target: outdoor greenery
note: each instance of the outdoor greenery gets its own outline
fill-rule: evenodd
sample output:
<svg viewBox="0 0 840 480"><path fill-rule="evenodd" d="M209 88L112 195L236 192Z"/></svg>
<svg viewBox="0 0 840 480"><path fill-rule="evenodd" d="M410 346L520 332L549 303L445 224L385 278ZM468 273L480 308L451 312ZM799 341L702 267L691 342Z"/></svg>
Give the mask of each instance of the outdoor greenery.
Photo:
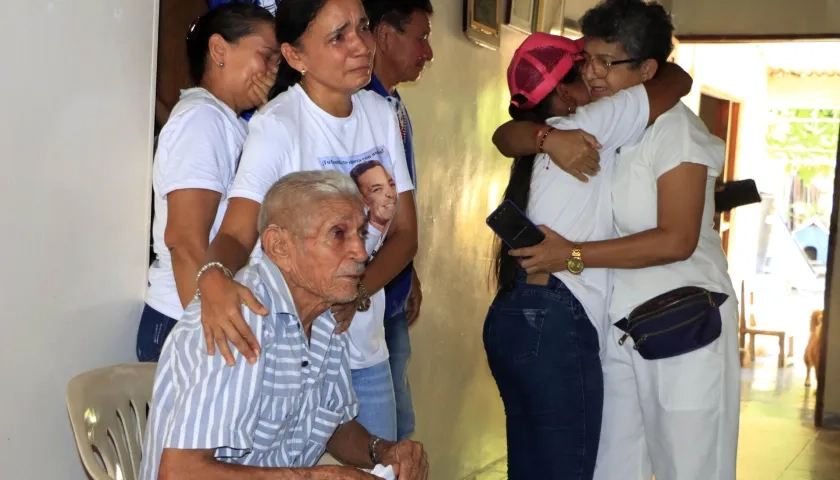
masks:
<svg viewBox="0 0 840 480"><path fill-rule="evenodd" d="M787 171L794 173L806 183L810 183L812 179L818 176L833 176L840 129L840 110L824 109L783 109L779 110L771 110L771 119L768 130L767 139L768 150L772 157L788 161Z"/></svg>
<svg viewBox="0 0 840 480"><path fill-rule="evenodd" d="M799 179L806 185L810 185L813 180L820 178L833 179L835 165L837 161L838 135L840 131L840 109L781 109L770 111L771 119L768 124L767 143L768 152L772 158L786 161L785 169L789 174ZM828 224L830 213L817 202L791 198L789 223L791 227L815 217Z"/></svg>

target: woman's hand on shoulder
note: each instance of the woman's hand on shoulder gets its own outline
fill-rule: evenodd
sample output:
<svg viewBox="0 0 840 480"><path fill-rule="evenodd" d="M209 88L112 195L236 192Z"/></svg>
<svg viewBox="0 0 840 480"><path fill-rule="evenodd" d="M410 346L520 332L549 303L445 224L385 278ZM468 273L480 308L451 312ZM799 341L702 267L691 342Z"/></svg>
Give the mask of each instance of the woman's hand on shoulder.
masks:
<svg viewBox="0 0 840 480"><path fill-rule="evenodd" d="M549 274L560 271L565 270L567 261L571 257L572 243L544 225L537 226L545 235L544 240L538 244L534 246L511 250L509 251L509 255L519 258L520 265L528 274L543 273Z"/></svg>
<svg viewBox="0 0 840 480"><path fill-rule="evenodd" d="M199 283L201 298L201 318L208 354L214 356L216 345L229 366L235 365L235 359L229 347L229 341L251 364L255 363L260 352L260 346L249 325L242 316L241 306L245 305L258 315L267 315L268 311L257 299L250 290L215 268L209 270L201 276Z"/></svg>

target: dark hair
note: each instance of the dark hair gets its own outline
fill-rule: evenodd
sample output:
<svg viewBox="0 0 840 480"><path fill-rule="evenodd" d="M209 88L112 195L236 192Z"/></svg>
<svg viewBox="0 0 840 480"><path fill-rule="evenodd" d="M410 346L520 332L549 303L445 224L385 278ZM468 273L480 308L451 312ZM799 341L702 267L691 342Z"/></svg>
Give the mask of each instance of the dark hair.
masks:
<svg viewBox="0 0 840 480"><path fill-rule="evenodd" d="M270 12L264 8L250 3L228 3L211 10L194 21L190 27L187 37L187 52L190 76L195 85L200 85L206 69L207 59L209 52L209 40L214 34L218 34L229 43L237 43L241 38L256 33L255 24L261 22L272 23L274 19Z"/></svg>
<svg viewBox="0 0 840 480"><path fill-rule="evenodd" d="M380 23L384 22L392 26L399 31L403 32L406 25L410 20L411 15L416 11L420 11L429 15L433 15L433 8L430 0L363 0L364 7L368 16L371 29L376 28Z"/></svg>
<svg viewBox="0 0 840 480"><path fill-rule="evenodd" d="M649 59L656 60L660 67L666 62L673 49L673 36L674 28L670 14L659 3L653 2L647 3L642 0L603 0L593 8L586 12L580 21L582 32L585 37L594 37L610 43L619 42L630 58L637 59L636 66L640 65L642 61Z"/></svg>
<svg viewBox="0 0 840 480"><path fill-rule="evenodd" d="M376 167L382 167L384 170L384 167L379 160L370 160L369 161L363 162L355 166L350 172L350 176L357 185L359 185L359 179L363 174L372 169Z"/></svg>
<svg viewBox="0 0 840 480"><path fill-rule="evenodd" d="M512 201L521 211L526 211L529 199L531 179L536 155L530 155L514 159L511 169L511 173L508 185L504 193L503 199ZM509 291L513 289L515 283L516 273L519 267L516 259L508 254L510 248L497 237L494 248L496 252L493 268L495 274L498 290ZM557 94L554 88L549 94L530 110L525 110L511 104L509 108L509 114L515 121L531 121L537 123L545 123L546 119L556 116L551 110L553 99ZM578 81L580 77L578 68L574 67L561 80L561 84L570 84ZM515 95L513 100L518 100L520 104L524 103L528 100L522 95Z"/></svg>
<svg viewBox="0 0 840 480"><path fill-rule="evenodd" d="M299 40L316 16L325 5L327 0L283 0L278 2L275 14L276 20L276 33L278 44L288 43L296 47L300 47ZM300 82L302 75L296 70L283 58L280 63L275 83L269 93L269 98L272 99L292 86Z"/></svg>

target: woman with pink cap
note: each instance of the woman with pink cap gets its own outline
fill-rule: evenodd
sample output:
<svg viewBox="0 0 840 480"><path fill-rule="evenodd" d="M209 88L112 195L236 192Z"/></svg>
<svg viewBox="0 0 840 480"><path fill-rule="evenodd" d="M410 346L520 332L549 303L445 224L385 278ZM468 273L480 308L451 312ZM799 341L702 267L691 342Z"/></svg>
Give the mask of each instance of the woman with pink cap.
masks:
<svg viewBox="0 0 840 480"><path fill-rule="evenodd" d="M611 286L607 269L576 270L572 257L567 268L552 274L527 275L503 243L499 242L494 269L499 289L487 315L483 335L488 362L504 403L507 421L508 473L511 480L547 479L580 480L592 478L599 441L604 390L600 359L602 334ZM538 154L516 158L504 197L522 209L532 220L570 238L581 241L612 238L612 207L608 181L619 146L640 138L647 126L659 115L674 106L691 88L691 78L677 66L666 67L660 78L589 105L589 92L579 78L582 42L538 32L528 37L515 53L507 74L511 97L510 113L514 120L536 122L523 125L540 125L531 137ZM600 150L600 166L594 155L582 156L576 143L585 142ZM599 172L585 183L566 172L571 159L578 177ZM557 153L549 159L548 151Z"/></svg>
<svg viewBox="0 0 840 480"><path fill-rule="evenodd" d="M581 240L579 230L546 229L546 238L536 246L512 251L528 274L549 273L563 268L574 255L577 267L592 271L610 269L612 288L603 335L605 350L602 356L604 406L595 480L651 480L736 480L741 371L738 350L738 306L719 232L714 231L714 196L716 180L724 171L726 152L724 142L710 133L704 122L685 105L677 104L647 129L640 140L623 148L613 176L605 178L612 194L613 238ZM594 98L617 96L657 79L672 52L674 25L668 11L659 3L642 0L603 0L581 18L581 27L586 39L583 78ZM534 151L530 135L523 133L522 144Z"/></svg>

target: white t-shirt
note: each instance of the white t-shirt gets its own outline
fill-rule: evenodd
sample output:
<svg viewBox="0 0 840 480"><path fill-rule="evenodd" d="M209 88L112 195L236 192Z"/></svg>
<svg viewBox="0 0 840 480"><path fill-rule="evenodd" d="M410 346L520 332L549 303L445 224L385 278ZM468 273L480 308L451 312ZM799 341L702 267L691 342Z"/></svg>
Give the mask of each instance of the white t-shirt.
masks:
<svg viewBox="0 0 840 480"><path fill-rule="evenodd" d="M155 215L152 228L154 250L157 258L149 270L149 285L146 302L150 307L176 320L182 316L183 310L177 291L169 250L165 242L164 236L168 215L168 194L176 190L189 189L203 189L218 192L222 195L218 210L210 232L209 241L213 239L218 231L227 206L227 194L233 183L237 165L247 131L247 123L236 115L234 111L203 88L192 88L181 93L181 97L159 135L153 170L153 185L155 208Z"/></svg>
<svg viewBox="0 0 840 480"><path fill-rule="evenodd" d="M611 182L616 163L618 147L641 139L649 120L649 100L644 86L639 85L579 108L574 115L549 119L547 124L562 130L580 129L594 135L603 148L599 151L601 171L584 183L557 167L545 153L536 157L532 176L527 214L537 224L544 224L562 236L574 242L596 241L614 238L612 209ZM602 340L611 284L609 269L588 268L576 276L565 270L554 273L569 289L581 303Z"/></svg>
<svg viewBox="0 0 840 480"><path fill-rule="evenodd" d="M350 175L356 167L370 167L372 161L380 164L358 175L359 181L367 181L365 174L374 173L392 181L390 186L397 194L414 189L408 173L403 145L398 123L387 101L374 92L362 90L352 96L353 111L349 117L337 118L324 111L313 102L299 85L295 85L265 105L249 122L250 131L244 146L241 164L229 197L243 197L261 203L271 185L286 174L308 170L334 169ZM371 297L371 308L366 312L357 312L349 329L351 369L367 368L388 359L384 335L385 293L382 289ZM368 242L366 248L371 255L378 249L384 239L383 234L377 243ZM364 198L369 205L376 199ZM397 196L391 192L390 198Z"/></svg>
<svg viewBox="0 0 840 480"><path fill-rule="evenodd" d="M687 260L664 265L637 269L613 269L614 289L610 306L610 320L612 324L623 318L640 304L658 295L682 286L697 286L733 296L735 293L728 272L727 261L722 249L720 236L714 229L714 184L723 168L725 159L725 147L722 141L709 133L702 121L681 102L656 120L637 145L623 147L613 183L613 195L615 226L618 235L622 237L657 227L657 179L684 162L701 164L708 167L705 203L699 240L696 250Z"/></svg>

